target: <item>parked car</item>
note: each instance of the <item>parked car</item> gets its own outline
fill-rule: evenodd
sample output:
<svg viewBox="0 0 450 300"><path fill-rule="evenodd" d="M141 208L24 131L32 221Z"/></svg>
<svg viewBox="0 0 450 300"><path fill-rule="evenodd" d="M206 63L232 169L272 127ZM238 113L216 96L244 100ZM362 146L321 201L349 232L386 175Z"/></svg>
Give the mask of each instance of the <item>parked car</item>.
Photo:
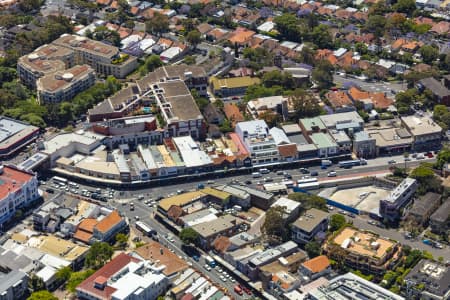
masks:
<svg viewBox="0 0 450 300"><path fill-rule="evenodd" d="M433 244L433 242L431 240L427 239L423 239L422 241L424 244L432 246Z"/></svg>
<svg viewBox="0 0 450 300"><path fill-rule="evenodd" d="M310 174L310 175L315 177L319 175L317 171L312 171Z"/></svg>
<svg viewBox="0 0 450 300"><path fill-rule="evenodd" d="M394 164L397 162L394 160L390 160L389 159L388 164Z"/></svg>
<svg viewBox="0 0 450 300"><path fill-rule="evenodd" d="M329 171L331 172L328 172L327 176L330 177L336 177L337 175L338 174L334 171Z"/></svg>

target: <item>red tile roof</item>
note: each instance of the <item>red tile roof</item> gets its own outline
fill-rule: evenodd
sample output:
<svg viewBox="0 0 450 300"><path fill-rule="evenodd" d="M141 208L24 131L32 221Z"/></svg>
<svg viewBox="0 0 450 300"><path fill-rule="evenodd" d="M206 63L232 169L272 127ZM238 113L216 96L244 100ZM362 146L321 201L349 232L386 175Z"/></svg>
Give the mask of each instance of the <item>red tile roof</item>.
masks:
<svg viewBox="0 0 450 300"><path fill-rule="evenodd" d="M328 93L327 92L326 97L332 106L336 108L346 106L351 106L353 103L347 93L343 91L332 91Z"/></svg>
<svg viewBox="0 0 450 300"><path fill-rule="evenodd" d="M122 218L116 210L114 210L114 211L100 221L95 227L95 229L103 233L107 232L122 221Z"/></svg>
<svg viewBox="0 0 450 300"><path fill-rule="evenodd" d="M285 145L279 145L278 148L279 153L281 157L288 158L294 158L296 157L298 152L296 144L289 144Z"/></svg>
<svg viewBox="0 0 450 300"><path fill-rule="evenodd" d="M232 122L233 126L234 127L236 123L244 121L245 119L241 112L240 111L237 105L232 103L225 103L223 109L224 113L228 120L229 120Z"/></svg>
<svg viewBox="0 0 450 300"><path fill-rule="evenodd" d="M7 166L3 166L3 172L0 176L0 200L4 199L9 193L14 193L20 190L23 185L33 179L33 175L32 174Z"/></svg>
<svg viewBox="0 0 450 300"><path fill-rule="evenodd" d="M73 238L75 239L83 242L87 244L89 244L91 239L93 235L92 233L81 230L78 230L74 233Z"/></svg>
<svg viewBox="0 0 450 300"><path fill-rule="evenodd" d="M100 299L110 299L112 294L117 290L110 286L106 286L102 289L96 288L94 284L97 281L103 281L104 278L108 279L117 272L131 262L138 262L139 260L125 253L121 253L92 275L85 280L77 287L77 291L81 291L88 294Z"/></svg>
<svg viewBox="0 0 450 300"><path fill-rule="evenodd" d="M310 270L312 273L316 273L321 272L330 266L330 264L329 260L326 256L322 255L320 256L319 256L304 262L302 265L306 268Z"/></svg>
<svg viewBox="0 0 450 300"><path fill-rule="evenodd" d="M228 237L224 236L220 236L216 238L213 243L213 247L217 252L221 253L225 253L231 244L230 240Z"/></svg>

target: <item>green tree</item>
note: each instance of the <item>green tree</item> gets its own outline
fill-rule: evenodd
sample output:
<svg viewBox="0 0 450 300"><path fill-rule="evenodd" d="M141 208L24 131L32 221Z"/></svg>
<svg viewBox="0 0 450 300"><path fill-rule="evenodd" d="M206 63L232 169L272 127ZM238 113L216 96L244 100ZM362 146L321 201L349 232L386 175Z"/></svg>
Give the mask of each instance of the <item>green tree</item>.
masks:
<svg viewBox="0 0 450 300"><path fill-rule="evenodd" d="M274 22L276 26L276 28L280 33L282 37L288 40L296 42L301 42L301 34L300 30L298 26L298 21L297 17L293 14L285 14L281 15L274 18Z"/></svg>
<svg viewBox="0 0 450 300"><path fill-rule="evenodd" d="M290 100L293 105L296 115L297 119L308 117L313 117L319 115L322 111L319 105L318 100L313 94L305 90L301 89L296 89L290 96Z"/></svg>
<svg viewBox="0 0 450 300"><path fill-rule="evenodd" d="M34 274L32 274L28 281L29 289L33 292L35 292L40 291L45 289L45 285L42 279Z"/></svg>
<svg viewBox="0 0 450 300"><path fill-rule="evenodd" d="M304 63L310 65L314 65L316 61L315 57L316 53L315 50L307 46L304 46L300 52L298 59L299 62Z"/></svg>
<svg viewBox="0 0 450 300"><path fill-rule="evenodd" d="M286 72L281 72L277 70L276 70L264 73L262 80L263 84L267 87L280 86L284 88L285 89L292 89L294 86L294 82L293 78L291 74Z"/></svg>
<svg viewBox="0 0 450 300"><path fill-rule="evenodd" d="M437 169L442 169L444 165L445 164L450 162L450 150L448 149L443 149L438 153L437 158L437 160L435 164Z"/></svg>
<svg viewBox="0 0 450 300"><path fill-rule="evenodd" d="M410 176L418 181L419 186L417 192L420 194L424 194L427 192L439 192L441 188L441 182L434 173L434 172L429 166L422 164L414 169L411 173Z"/></svg>
<svg viewBox="0 0 450 300"><path fill-rule="evenodd" d="M377 37L382 37L385 31L386 22L386 18L384 16L380 15L373 15L369 17L365 27L367 31L368 31L372 33Z"/></svg>
<svg viewBox="0 0 450 300"><path fill-rule="evenodd" d="M188 245L192 244L196 244L198 241L199 235L193 228L189 227L181 230L179 234L179 237L183 243L184 244Z"/></svg>
<svg viewBox="0 0 450 300"><path fill-rule="evenodd" d="M91 245L91 246L88 252L87 253L85 260L85 266L92 269L96 270L100 268L107 262L110 260L114 252L113 248L107 243L105 242L96 242Z"/></svg>
<svg viewBox="0 0 450 300"><path fill-rule="evenodd" d="M321 253L321 249L320 244L316 241L310 241L312 242L308 242L305 246L305 250L307 253L310 259L319 256Z"/></svg>
<svg viewBox="0 0 450 300"><path fill-rule="evenodd" d="M194 48L192 49L196 49L197 45L201 42L201 34L198 30L194 29L189 32L186 37L186 41Z"/></svg>
<svg viewBox="0 0 450 300"><path fill-rule="evenodd" d="M311 38L310 40L320 48L325 49L331 48L332 46L332 38L328 26L323 24L320 24L314 28L311 34Z"/></svg>
<svg viewBox="0 0 450 300"><path fill-rule="evenodd" d="M319 62L318 62L312 72L312 81L317 85L319 89L329 89L333 84L333 78L332 73L334 69L330 62L326 61L327 60L323 60Z"/></svg>
<svg viewBox="0 0 450 300"><path fill-rule="evenodd" d="M194 65L196 61L196 57L191 55L186 56L183 60L183 64L184 63L188 65Z"/></svg>
<svg viewBox="0 0 450 300"><path fill-rule="evenodd" d="M288 198L295 201L299 202L302 204L302 208L303 210L307 210L311 208L316 208L324 211L328 211L326 204L326 199L323 198L319 196L313 194L309 194L298 192L296 193L292 193L288 195Z"/></svg>
<svg viewBox="0 0 450 300"><path fill-rule="evenodd" d="M285 225L284 216L286 213L285 207L275 206L268 209L266 213L266 217L264 223L261 228L261 231L271 244L277 244L281 242L287 238L288 231Z"/></svg>
<svg viewBox="0 0 450 300"><path fill-rule="evenodd" d="M414 0L398 0L396 4L395 3L393 7L397 12L406 13L407 15L411 15L414 10L416 10L416 5Z"/></svg>
<svg viewBox="0 0 450 300"><path fill-rule="evenodd" d="M29 300L58 300L58 298L56 297L48 291L44 290L42 291L34 292L26 299Z"/></svg>
<svg viewBox="0 0 450 300"><path fill-rule="evenodd" d="M124 249L127 247L128 241L128 237L127 235L122 233L117 233L115 237L115 240L119 248Z"/></svg>
<svg viewBox="0 0 450 300"><path fill-rule="evenodd" d="M146 30L147 32L155 34L159 36L160 35L165 32L169 29L169 20L167 16L156 12L153 17L148 21L144 24L146 24Z"/></svg>
<svg viewBox="0 0 450 300"><path fill-rule="evenodd" d="M70 266L65 266L67 267L63 267L58 270L55 275L57 280L61 282L62 283L66 282L71 276L73 272Z"/></svg>
<svg viewBox="0 0 450 300"><path fill-rule="evenodd" d="M338 230L345 226L347 222L344 216L340 214L333 214L330 219L330 231L333 232Z"/></svg>
<svg viewBox="0 0 450 300"><path fill-rule="evenodd" d="M66 285L66 289L72 293L75 293L76 291L76 287L82 282L90 276L95 273L95 270L91 269L86 270L77 272L73 272L70 277Z"/></svg>
<svg viewBox="0 0 450 300"><path fill-rule="evenodd" d="M428 64L432 64L438 58L439 54L439 50L436 48L430 45L425 45L420 48L420 53L424 62Z"/></svg>
<svg viewBox="0 0 450 300"><path fill-rule="evenodd" d="M143 75L144 75L148 73L148 72L152 72L159 67L163 65L163 63L158 55L152 54L146 58L144 64L142 65L140 71L142 76Z"/></svg>

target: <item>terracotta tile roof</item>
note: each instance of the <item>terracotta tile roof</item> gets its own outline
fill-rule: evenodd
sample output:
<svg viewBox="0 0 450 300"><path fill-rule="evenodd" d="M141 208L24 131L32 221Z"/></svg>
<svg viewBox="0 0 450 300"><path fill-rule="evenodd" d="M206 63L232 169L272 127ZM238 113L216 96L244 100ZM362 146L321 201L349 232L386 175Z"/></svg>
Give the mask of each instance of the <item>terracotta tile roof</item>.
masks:
<svg viewBox="0 0 450 300"><path fill-rule="evenodd" d="M96 0L97 3L101 5L106 5L104 6L110 5L111 1L112 0Z"/></svg>
<svg viewBox="0 0 450 300"><path fill-rule="evenodd" d="M433 26L430 31L434 32L440 35L450 32L450 22L442 21Z"/></svg>
<svg viewBox="0 0 450 300"><path fill-rule="evenodd" d="M0 176L0 199L4 199L9 193L14 193L20 190L23 184L29 181L33 178L33 175L23 171L9 167L10 166L3 166L3 172Z"/></svg>
<svg viewBox="0 0 450 300"><path fill-rule="evenodd" d="M164 246L157 242L152 241L136 249L135 251L138 255L144 259L155 263L157 260L159 265L164 265L165 267L163 273L168 276L181 272L189 267L185 261L181 259L175 254L170 251Z"/></svg>
<svg viewBox="0 0 450 300"><path fill-rule="evenodd" d="M358 101L370 98L370 93L359 89L360 88L353 87L352 86L348 92L350 96L354 101Z"/></svg>
<svg viewBox="0 0 450 300"><path fill-rule="evenodd" d="M220 40L226 38L230 33L227 31L223 30L219 28L215 28L213 29L207 33L207 35L212 37L216 40Z"/></svg>
<svg viewBox="0 0 450 300"><path fill-rule="evenodd" d="M110 7L114 9L118 9L118 5L119 7L118 2L119 1L113 1L110 6Z"/></svg>
<svg viewBox="0 0 450 300"><path fill-rule="evenodd" d="M78 226L78 229L88 232L93 232L94 228L98 223L98 222L96 219L88 218L81 221Z"/></svg>
<svg viewBox="0 0 450 300"><path fill-rule="evenodd" d="M254 31L241 27L239 27L232 33L230 38L228 39L232 44L236 43L240 45L242 45L248 42L255 33Z"/></svg>
<svg viewBox="0 0 450 300"><path fill-rule="evenodd" d="M335 14L336 18L346 20L350 18L353 14L353 13L347 10L343 9L340 9L335 12Z"/></svg>
<svg viewBox="0 0 450 300"><path fill-rule="evenodd" d="M414 41L410 42L409 42L401 46L402 50L407 51L414 51L416 50L423 45L423 43Z"/></svg>
<svg viewBox="0 0 450 300"><path fill-rule="evenodd" d="M136 15L140 12L140 11L139 7L133 6L130 10L131 14Z"/></svg>
<svg viewBox="0 0 450 300"><path fill-rule="evenodd" d="M132 30L128 28L122 27L120 27L118 31L120 38L123 39L127 37L131 34Z"/></svg>
<svg viewBox="0 0 450 300"><path fill-rule="evenodd" d="M117 211L118 210L114 210L114 211L100 221L95 227L95 229L103 233L107 232L112 228L118 224L122 221L122 218Z"/></svg>
<svg viewBox="0 0 450 300"><path fill-rule="evenodd" d="M324 255L321 255L307 261L306 261L302 264L305 268L309 269L312 273L317 273L322 271L329 267L330 265L329 259Z"/></svg>
<svg viewBox="0 0 450 300"><path fill-rule="evenodd" d="M213 243L213 247L217 252L221 253L225 253L231 244L231 243L228 237L224 236L220 236L216 238Z"/></svg>
<svg viewBox="0 0 450 300"><path fill-rule="evenodd" d="M281 157L287 158L289 157L294 158L296 157L298 152L296 144L288 144L286 145L279 145L278 148L279 153Z"/></svg>
<svg viewBox="0 0 450 300"><path fill-rule="evenodd" d="M353 57L353 53L352 51L348 51L348 52L338 59L337 64L342 67L345 67L349 68L356 64L357 62ZM331 64L335 64L331 59L331 55L328 59L329 60ZM333 58L335 56L333 55L332 55Z"/></svg>
<svg viewBox="0 0 450 300"><path fill-rule="evenodd" d="M391 99L386 97L384 93L373 93L371 96L373 104L375 108L384 109L386 109L394 103L395 102Z"/></svg>
<svg viewBox="0 0 450 300"><path fill-rule="evenodd" d="M332 106L336 108L341 107L354 105L347 93L343 91L332 91L328 93L327 92L326 97Z"/></svg>
<svg viewBox="0 0 450 300"><path fill-rule="evenodd" d="M93 234L89 232L81 230L78 229L74 234L73 238L81 241L87 244L89 244L89 243L91 239Z"/></svg>
<svg viewBox="0 0 450 300"><path fill-rule="evenodd" d="M414 18L414 22L417 24L427 24L432 26L436 23L433 20L433 19L425 17L419 16L421 17L418 17Z"/></svg>
<svg viewBox="0 0 450 300"><path fill-rule="evenodd" d="M202 23L197 26L197 30L202 34L205 34L213 29L214 29L214 27L207 23Z"/></svg>
<svg viewBox="0 0 450 300"><path fill-rule="evenodd" d="M404 39L401 38L396 40L391 44L391 48L394 50L399 50L404 44L408 43L408 41Z"/></svg>
<svg viewBox="0 0 450 300"><path fill-rule="evenodd" d="M79 285L78 284L77 290L81 291L90 295L92 295L99 299L111 299L112 294L117 290L107 284L104 289L99 289L94 287L95 280L101 281L105 278L109 279L113 275L121 269L131 262L138 262L139 260L125 253L121 253L92 275L85 280Z"/></svg>
<svg viewBox="0 0 450 300"><path fill-rule="evenodd" d="M168 47L171 47L173 43L174 42L170 40L165 38L160 38L158 42L159 45L164 45Z"/></svg>
<svg viewBox="0 0 450 300"><path fill-rule="evenodd" d="M225 103L223 109L224 113L228 120L230 120L232 123L234 127L236 123L244 121L245 119L241 112L240 111L237 105L233 103Z"/></svg>
<svg viewBox="0 0 450 300"><path fill-rule="evenodd" d="M414 71L419 72L426 72L431 70L433 68L430 65L422 63L420 63L418 64L412 68Z"/></svg>
<svg viewBox="0 0 450 300"><path fill-rule="evenodd" d="M359 12L355 12L352 16L352 18L357 20L360 21L367 21L368 19L368 13L357 11Z"/></svg>

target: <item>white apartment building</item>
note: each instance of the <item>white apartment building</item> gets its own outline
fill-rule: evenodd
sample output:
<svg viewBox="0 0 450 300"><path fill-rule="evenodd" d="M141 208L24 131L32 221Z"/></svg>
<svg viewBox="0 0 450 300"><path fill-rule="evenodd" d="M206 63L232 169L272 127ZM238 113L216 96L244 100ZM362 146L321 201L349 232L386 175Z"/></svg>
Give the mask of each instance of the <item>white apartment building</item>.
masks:
<svg viewBox="0 0 450 300"><path fill-rule="evenodd" d="M271 162L275 162L279 160L279 153L274 138L270 135L268 126L265 121L261 120L250 121L237 123L235 130L239 137L242 141L247 150L251 155L253 165L254 164Z"/></svg>

